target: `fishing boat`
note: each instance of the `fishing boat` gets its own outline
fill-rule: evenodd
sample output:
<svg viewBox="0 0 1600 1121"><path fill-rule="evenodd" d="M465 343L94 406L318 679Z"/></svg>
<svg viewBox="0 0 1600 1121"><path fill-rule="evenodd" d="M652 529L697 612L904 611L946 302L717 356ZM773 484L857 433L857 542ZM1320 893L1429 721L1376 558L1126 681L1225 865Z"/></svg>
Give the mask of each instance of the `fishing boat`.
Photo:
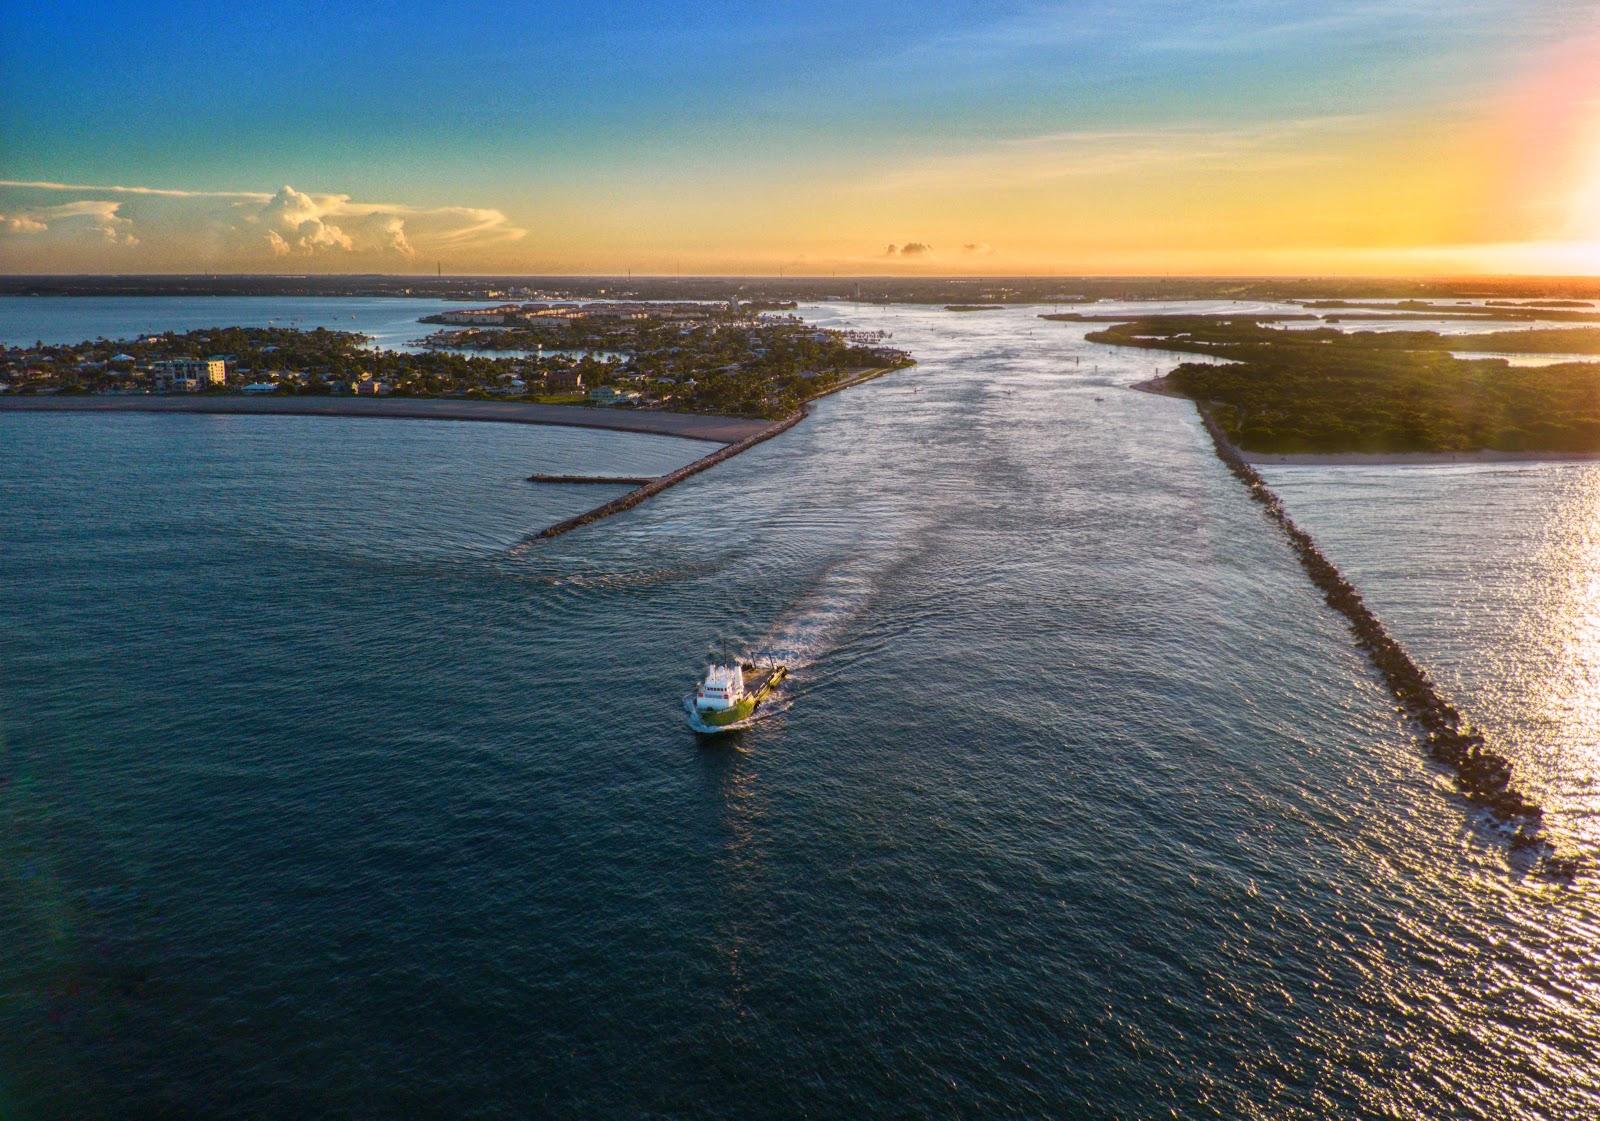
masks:
<svg viewBox="0 0 1600 1121"><path fill-rule="evenodd" d="M780 664L759 665L745 662L736 662L728 664L713 664L697 687L689 706L689 723L697 731L710 734L732 730L751 720L763 702L768 699L788 674L787 666Z"/></svg>

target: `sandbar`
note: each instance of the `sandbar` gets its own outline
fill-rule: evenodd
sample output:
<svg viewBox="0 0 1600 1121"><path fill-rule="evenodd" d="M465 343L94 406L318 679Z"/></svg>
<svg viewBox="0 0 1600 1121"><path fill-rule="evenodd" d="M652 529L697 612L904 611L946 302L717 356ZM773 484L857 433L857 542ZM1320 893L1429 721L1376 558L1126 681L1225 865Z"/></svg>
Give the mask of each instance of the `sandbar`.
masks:
<svg viewBox="0 0 1600 1121"><path fill-rule="evenodd" d="M1600 452L1520 451L1477 450L1452 452L1302 453L1261 453L1241 449L1240 454L1251 464L1267 466L1381 466L1566 462L1584 462L1600 460Z"/></svg>
<svg viewBox="0 0 1600 1121"><path fill-rule="evenodd" d="M130 394L126 395L0 395L0 411L111 412L271 415L475 421L570 426L669 436L723 443L735 443L766 429L772 421L737 417L526 402L425 398L358 398L354 397L205 395L177 396Z"/></svg>

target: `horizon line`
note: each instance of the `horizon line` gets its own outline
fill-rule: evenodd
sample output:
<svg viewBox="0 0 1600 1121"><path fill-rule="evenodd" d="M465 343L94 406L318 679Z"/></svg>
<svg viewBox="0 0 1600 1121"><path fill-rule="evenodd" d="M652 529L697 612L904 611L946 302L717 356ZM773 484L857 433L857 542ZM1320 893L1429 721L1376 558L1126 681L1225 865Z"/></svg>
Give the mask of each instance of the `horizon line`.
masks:
<svg viewBox="0 0 1600 1121"><path fill-rule="evenodd" d="M255 272L201 271L193 272L126 272L0 273L0 281L103 279L250 279L305 280L372 279L435 281L450 279L501 280L649 280L700 279L945 281L1003 280L1188 281L1196 280L1279 281L1492 281L1555 282L1600 281L1600 273L1331 273L1305 272L1259 273L1201 272L1119 273L952 273L942 274L707 272L563 272L539 273L464 272L456 273L348 272Z"/></svg>

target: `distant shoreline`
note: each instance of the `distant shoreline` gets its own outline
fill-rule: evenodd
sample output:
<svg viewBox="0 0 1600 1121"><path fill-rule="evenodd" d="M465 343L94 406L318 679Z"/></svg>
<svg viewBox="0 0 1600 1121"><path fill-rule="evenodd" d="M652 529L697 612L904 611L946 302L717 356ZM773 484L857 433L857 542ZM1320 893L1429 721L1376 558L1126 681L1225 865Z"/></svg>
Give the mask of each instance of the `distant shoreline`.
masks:
<svg viewBox="0 0 1600 1121"><path fill-rule="evenodd" d="M768 427L768 420L654 411L622 410L522 402L425 398L287 397L251 397L227 395L169 396L139 395L117 396L0 396L0 412L155 413L177 414L313 416L466 421L565 426L674 437L732 445Z"/></svg>

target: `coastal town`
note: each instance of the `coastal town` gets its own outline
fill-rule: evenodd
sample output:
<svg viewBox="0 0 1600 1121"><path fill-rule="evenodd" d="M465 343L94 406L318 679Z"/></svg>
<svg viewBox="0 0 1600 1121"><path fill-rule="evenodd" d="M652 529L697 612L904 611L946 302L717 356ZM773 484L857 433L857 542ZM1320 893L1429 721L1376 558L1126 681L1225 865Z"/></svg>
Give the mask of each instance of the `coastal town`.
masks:
<svg viewBox="0 0 1600 1121"><path fill-rule="evenodd" d="M784 312L793 306L733 301L719 302L543 302L451 310L424 317L423 322L442 327L405 350L374 349L365 335L322 328L230 327L147 335L137 338L0 349L0 393L14 395L147 395L151 394L324 395L488 399L774 418L792 415L804 401L854 380L865 372L911 365L909 353L889 346L883 332L846 332L818 328Z"/></svg>

